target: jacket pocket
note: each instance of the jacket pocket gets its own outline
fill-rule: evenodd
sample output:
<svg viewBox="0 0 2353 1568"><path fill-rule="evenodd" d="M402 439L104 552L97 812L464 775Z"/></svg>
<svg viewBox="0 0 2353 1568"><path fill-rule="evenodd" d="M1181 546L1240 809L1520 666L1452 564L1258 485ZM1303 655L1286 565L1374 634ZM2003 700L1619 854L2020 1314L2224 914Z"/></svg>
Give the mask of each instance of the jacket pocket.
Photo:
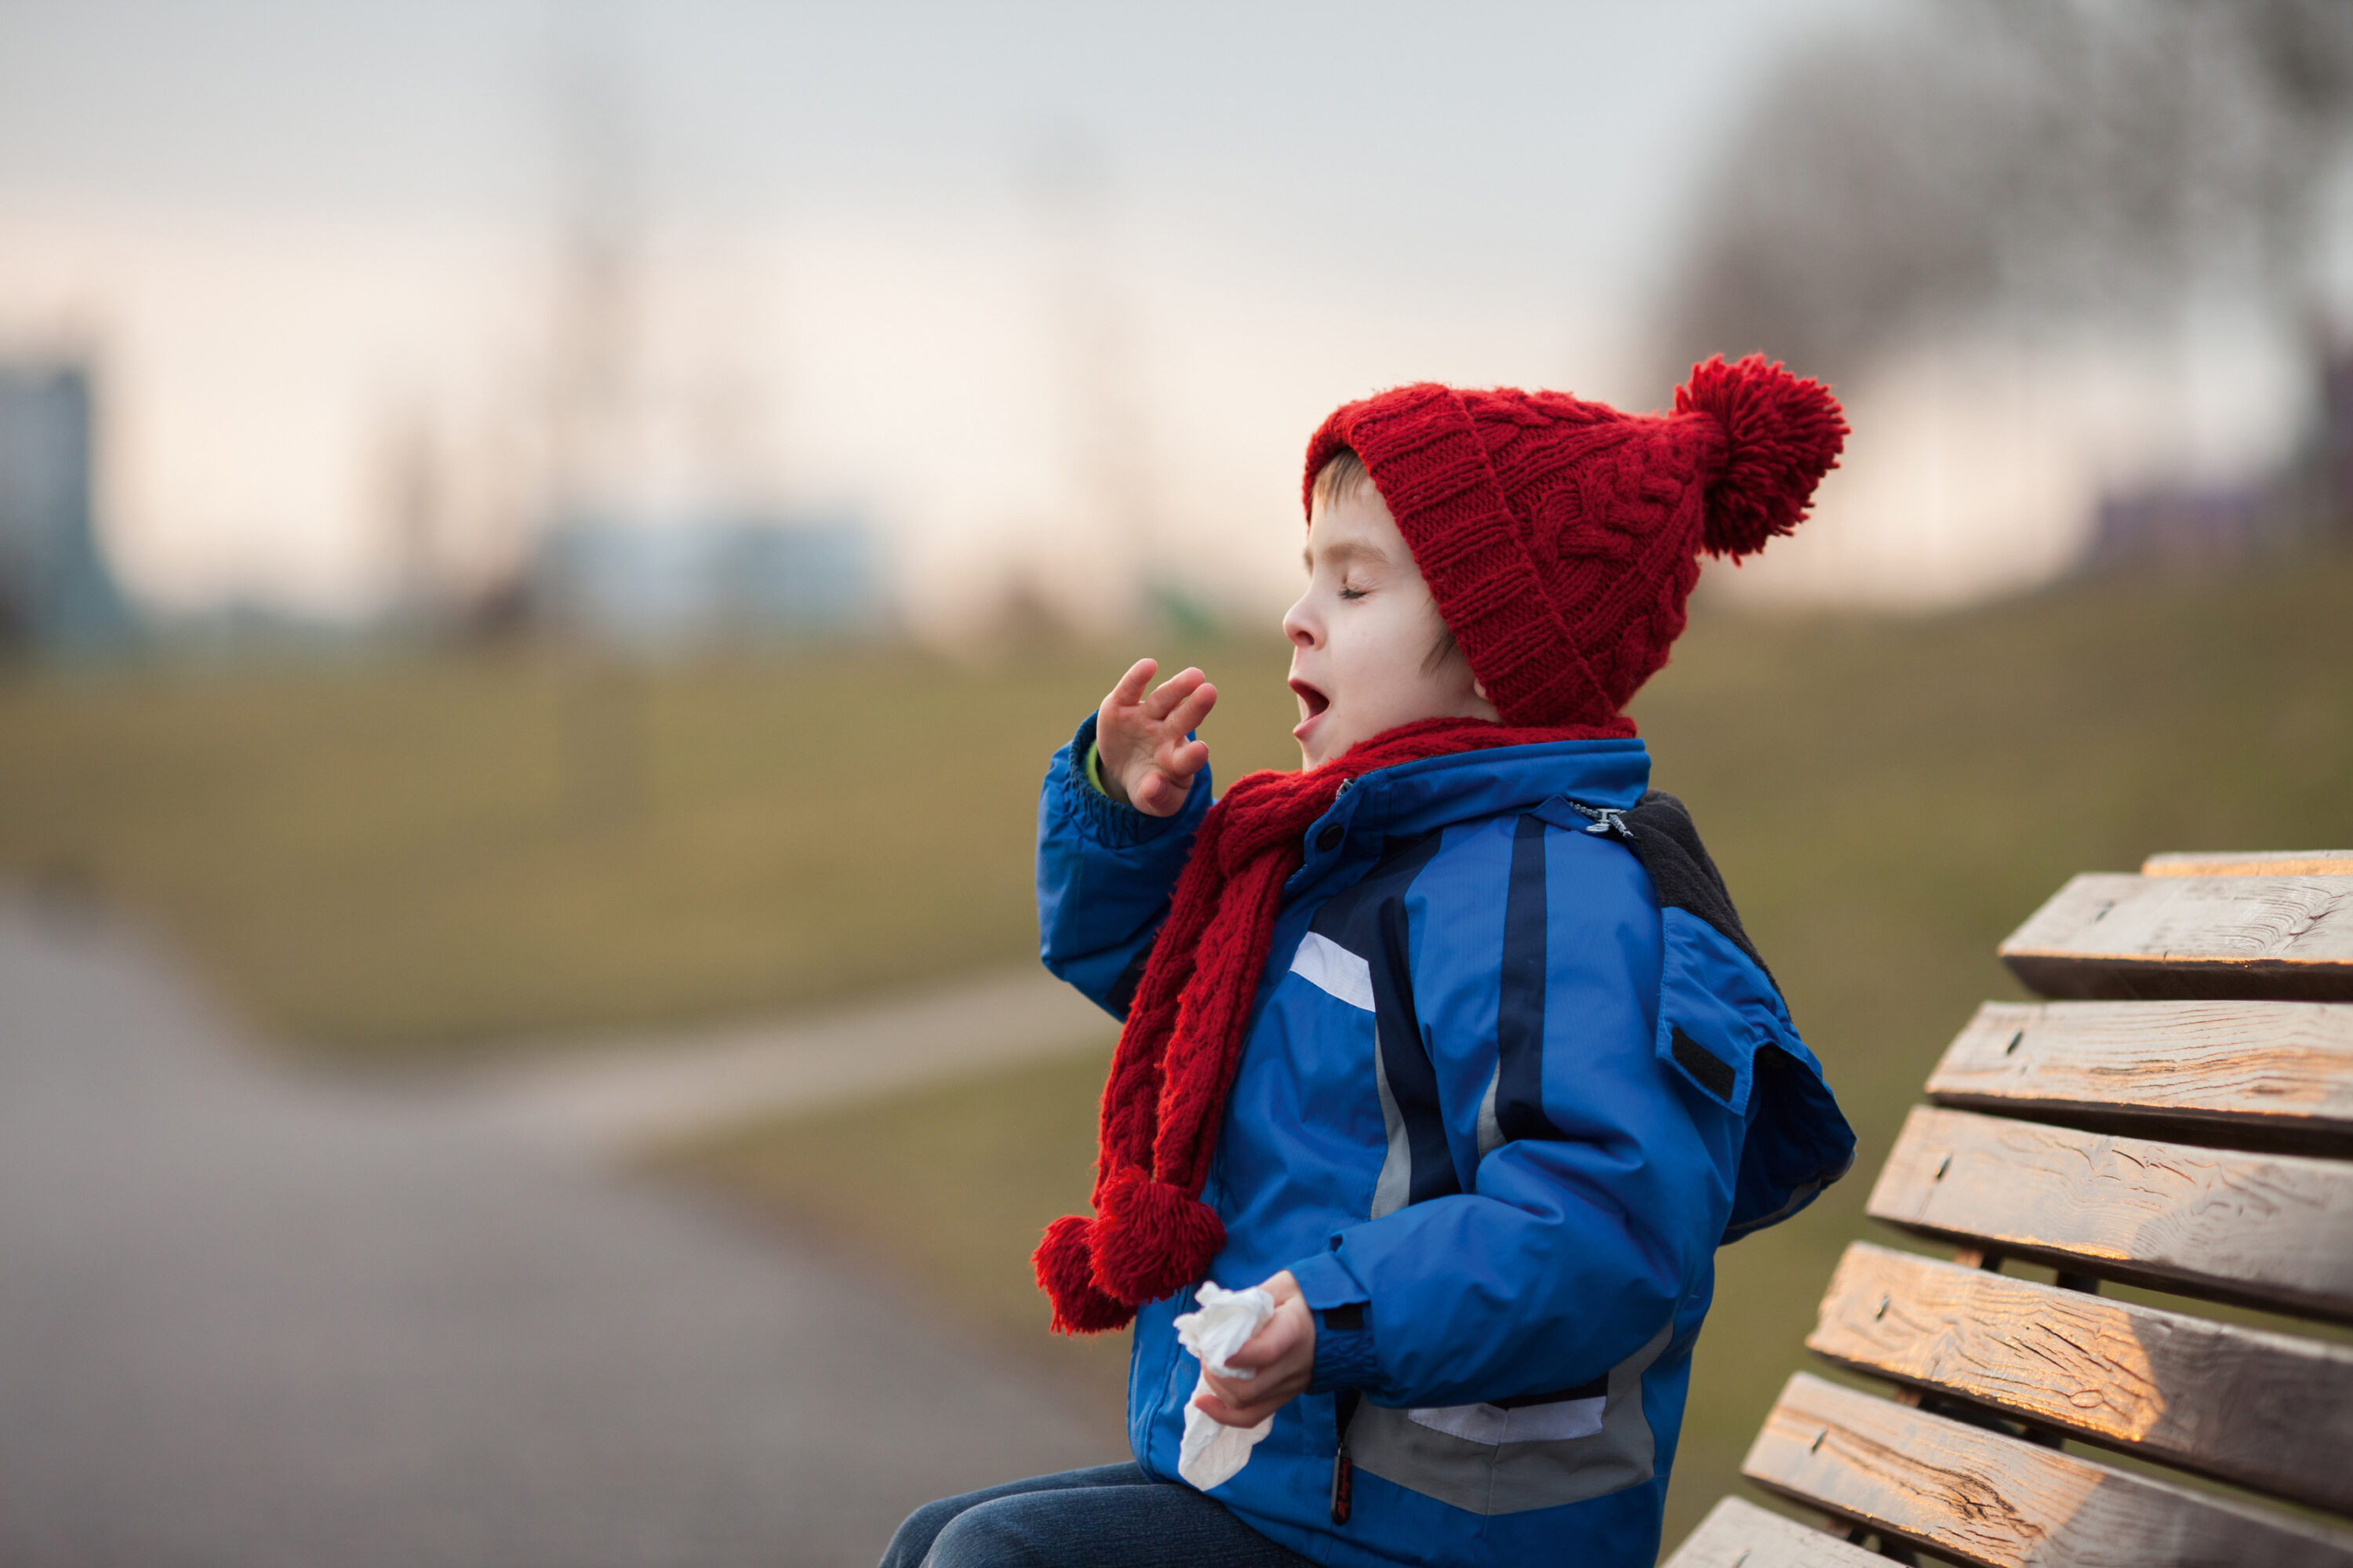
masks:
<svg viewBox="0 0 2353 1568"><path fill-rule="evenodd" d="M1349 1425L1347 1439L1354 1467L1367 1474L1474 1514L1496 1515L1561 1507L1650 1481L1655 1467L1655 1444L1642 1399L1643 1376L1671 1341L1672 1323L1625 1361L1586 1387L1481 1404L1403 1410L1362 1404Z"/></svg>
<svg viewBox="0 0 2353 1568"><path fill-rule="evenodd" d="M1746 1120L1756 1084L1756 1055L1761 1046L1778 1044L1784 1033L1795 1043L1777 991L1757 967L1713 927L1677 907L1662 912L1665 939L1655 1053L1662 1065L1701 1095Z"/></svg>
<svg viewBox="0 0 2353 1568"><path fill-rule="evenodd" d="M1595 1436L1602 1430L1609 1384L1605 1375L1578 1388L1549 1393L1515 1396L1493 1402L1448 1407L1423 1407L1408 1410L1408 1418L1417 1425L1486 1446L1534 1441L1557 1441Z"/></svg>
<svg viewBox="0 0 2353 1568"><path fill-rule="evenodd" d="M1852 1167L1855 1139L1824 1082L1818 1063L1798 1035L1778 991L1761 969L1712 927L1678 907L1663 911L1665 947L1655 1054L1663 1068L1688 1086L1690 1097L1722 1107L1728 1115L1715 1135L1727 1140L1730 1202L1723 1240L1728 1242L1794 1214Z"/></svg>

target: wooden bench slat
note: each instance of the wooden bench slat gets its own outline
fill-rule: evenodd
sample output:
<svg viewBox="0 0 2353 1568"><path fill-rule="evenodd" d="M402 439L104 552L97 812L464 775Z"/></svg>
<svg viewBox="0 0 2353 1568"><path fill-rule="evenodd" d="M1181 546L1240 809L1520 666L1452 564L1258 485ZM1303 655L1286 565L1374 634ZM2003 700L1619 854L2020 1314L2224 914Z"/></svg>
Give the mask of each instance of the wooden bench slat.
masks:
<svg viewBox="0 0 2353 1568"><path fill-rule="evenodd" d="M2353 1514L2353 1350L2109 1299L1857 1243L1849 1247L1824 1298L1809 1348L1841 1365L1980 1404L2010 1416L2296 1501Z"/></svg>
<svg viewBox="0 0 2353 1568"><path fill-rule="evenodd" d="M2129 1282L2341 1321L2353 1321L2353 1162L2216 1150L2067 1128L1922 1106L1913 1109L1866 1204L1871 1216L1940 1239Z"/></svg>
<svg viewBox="0 0 2353 1568"><path fill-rule="evenodd" d="M1801 1372L1789 1381L1743 1464L1744 1474L1761 1487L1978 1568L2149 1568L2150 1564L2256 1568L2341 1568L2353 1563L2353 1537L2263 1512L1836 1386Z"/></svg>
<svg viewBox="0 0 2353 1568"><path fill-rule="evenodd" d="M1887 1558L1785 1518L1737 1497L1723 1498L1665 1564L1665 1568L1890 1568Z"/></svg>
<svg viewBox="0 0 2353 1568"><path fill-rule="evenodd" d="M2168 853L2147 856L2140 869L2143 876L2353 875L2353 850L2322 850L2315 851L2274 851L2212 853Z"/></svg>
<svg viewBox="0 0 2353 1568"><path fill-rule="evenodd" d="M2170 1135L2251 1146L2353 1153L2353 1009L2329 1003L2282 1001L2069 1001L2046 1003L1986 1002L1949 1047L1927 1081L1927 1093L1938 1105L2053 1117L2160 1138Z"/></svg>
<svg viewBox="0 0 2353 1568"><path fill-rule="evenodd" d="M2073 877L2003 944L2000 955L2024 984L2045 997L2087 999L2228 998L2353 1001L2353 876L2158 876L2094 874Z"/></svg>

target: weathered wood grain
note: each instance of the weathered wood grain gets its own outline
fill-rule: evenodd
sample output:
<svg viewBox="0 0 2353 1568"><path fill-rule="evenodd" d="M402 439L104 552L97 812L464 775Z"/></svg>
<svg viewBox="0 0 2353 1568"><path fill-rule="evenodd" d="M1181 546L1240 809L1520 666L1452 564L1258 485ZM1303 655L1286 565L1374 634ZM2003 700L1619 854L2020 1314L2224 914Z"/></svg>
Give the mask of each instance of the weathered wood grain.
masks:
<svg viewBox="0 0 2353 1568"><path fill-rule="evenodd" d="M2046 997L2099 1000L2222 998L2353 1001L2353 876L2143 876L2095 874L2074 877L2000 947L2000 957L2029 988Z"/></svg>
<svg viewBox="0 0 2353 1568"><path fill-rule="evenodd" d="M2341 1321L2353 1321L2353 1162L2200 1148L1923 1107L1913 1109L1867 1202L1871 1216L1940 1239L2106 1277Z"/></svg>
<svg viewBox="0 0 2353 1568"><path fill-rule="evenodd" d="M1890 1568L1886 1558L1789 1520L1738 1498L1724 1498L1667 1562L1664 1568Z"/></svg>
<svg viewBox="0 0 2353 1568"><path fill-rule="evenodd" d="M1776 1492L1978 1568L2343 1568L2353 1563L2353 1537L2206 1496L1845 1389L1799 1372L1789 1381L1743 1465L1745 1476Z"/></svg>
<svg viewBox="0 0 2353 1568"><path fill-rule="evenodd" d="M2353 1350L2121 1302L1856 1243L1849 1247L1831 1281L1808 1348L1841 1365L1990 1407L2007 1415L2316 1507L2353 1515Z"/></svg>
<svg viewBox="0 0 2353 1568"><path fill-rule="evenodd" d="M2143 876L2232 876L2263 875L2281 876L2353 875L2353 850L2324 850L2316 851L2274 851L2214 853L2172 853L2149 855L2141 867Z"/></svg>
<svg viewBox="0 0 2353 1568"><path fill-rule="evenodd" d="M2263 1001L1986 1002L1949 1047L1926 1083L1927 1094L1940 1105L2041 1117L2156 1137L2179 1136L2231 1145L2353 1154L2353 1009L2330 1003Z"/></svg>

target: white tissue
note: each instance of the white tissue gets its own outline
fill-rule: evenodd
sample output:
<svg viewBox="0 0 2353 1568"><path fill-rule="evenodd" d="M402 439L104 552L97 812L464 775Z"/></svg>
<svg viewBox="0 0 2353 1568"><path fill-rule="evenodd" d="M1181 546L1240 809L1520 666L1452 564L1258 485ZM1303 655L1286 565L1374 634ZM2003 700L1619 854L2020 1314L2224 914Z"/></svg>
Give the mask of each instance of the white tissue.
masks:
<svg viewBox="0 0 2353 1568"><path fill-rule="evenodd" d="M1198 1358L1205 1369L1196 1386L1195 1398L1208 1390L1208 1372L1213 1369L1221 1378L1246 1382L1256 1375L1251 1371L1229 1367L1225 1361L1260 1331L1274 1312L1274 1299L1261 1287L1232 1291L1206 1282L1195 1292L1200 1308L1173 1319L1182 1344ZM1229 1480L1245 1466L1253 1448L1271 1430L1272 1416L1246 1430L1219 1424L1188 1401L1177 1468L1184 1480L1205 1492Z"/></svg>

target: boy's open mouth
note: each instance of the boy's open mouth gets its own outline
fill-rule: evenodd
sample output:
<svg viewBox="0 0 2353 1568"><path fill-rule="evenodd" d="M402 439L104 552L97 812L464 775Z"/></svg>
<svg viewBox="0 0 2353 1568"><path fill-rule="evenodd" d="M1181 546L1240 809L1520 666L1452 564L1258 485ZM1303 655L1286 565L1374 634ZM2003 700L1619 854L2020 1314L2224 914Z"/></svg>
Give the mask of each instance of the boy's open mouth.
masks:
<svg viewBox="0 0 2353 1568"><path fill-rule="evenodd" d="M1330 705L1329 699L1314 685L1294 676L1288 683L1300 703L1302 716L1300 724L1293 730L1294 738L1303 738L1303 733Z"/></svg>

